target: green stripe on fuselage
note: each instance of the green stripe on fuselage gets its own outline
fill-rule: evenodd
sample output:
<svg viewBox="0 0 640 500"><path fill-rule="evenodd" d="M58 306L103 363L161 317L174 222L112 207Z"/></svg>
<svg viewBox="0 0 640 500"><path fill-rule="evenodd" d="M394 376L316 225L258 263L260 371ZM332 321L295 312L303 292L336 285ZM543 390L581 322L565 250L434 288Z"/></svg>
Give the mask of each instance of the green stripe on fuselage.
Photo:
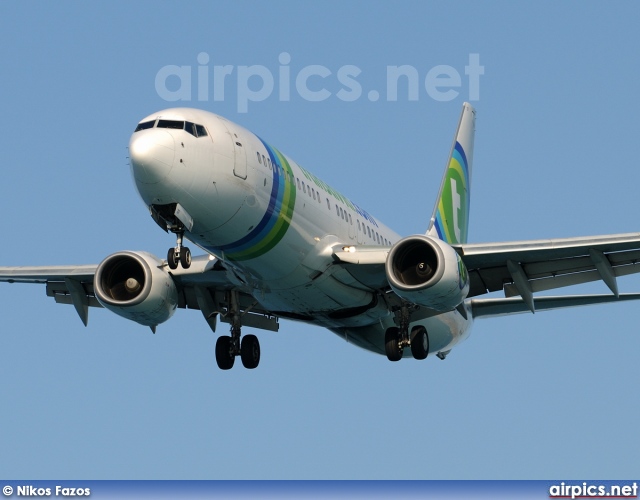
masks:
<svg viewBox="0 0 640 500"><path fill-rule="evenodd" d="M271 148L273 153L277 156L278 162L282 167L284 171L284 192L281 206L277 216L278 220L267 234L253 246L240 252L227 254L224 256L230 260L239 261L253 259L263 255L275 247L282 239L286 233L292 221L294 211L296 195L295 186L293 182L293 173L289 164L285 157L276 148Z"/></svg>

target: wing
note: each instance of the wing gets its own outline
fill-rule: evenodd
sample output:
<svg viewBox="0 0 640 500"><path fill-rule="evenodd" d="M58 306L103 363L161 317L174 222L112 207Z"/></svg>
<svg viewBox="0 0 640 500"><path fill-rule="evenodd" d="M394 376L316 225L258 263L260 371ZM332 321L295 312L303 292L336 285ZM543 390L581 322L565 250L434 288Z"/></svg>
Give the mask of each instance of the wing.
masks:
<svg viewBox="0 0 640 500"><path fill-rule="evenodd" d="M88 306L102 307L95 297L93 286L93 279L98 265L80 265L78 266L49 266L27 267L0 267L0 282L19 283L33 283L46 284L46 295L55 298L57 303L73 304L86 327L88 320Z"/></svg>
<svg viewBox="0 0 640 500"><path fill-rule="evenodd" d="M243 325L275 331L279 330L277 318L260 307L245 287L244 283L238 279L216 259L211 260L208 256L194 257L191 266L188 270L179 268L170 272L179 292L178 308L200 309L211 328L215 331L218 316L225 322L230 322L225 315L229 308L227 292L231 290L239 291L239 307L242 316L241 320ZM34 283L46 285L46 294L54 299L56 303L73 304L85 326L88 322L88 307L102 307L94 294L94 279L98 265L79 265L75 266L0 267L0 282L17 283Z"/></svg>
<svg viewBox="0 0 640 500"><path fill-rule="evenodd" d="M603 280L612 291L615 299L618 295L617 277L640 272L640 232L579 238L522 241L498 243L453 245L462 259L470 275L470 291L468 296L472 297L491 292L503 290L506 297L521 296L528 310L535 311L536 302L532 293L599 280ZM387 287L385 269L385 262L390 248L376 247L349 247L334 253L334 257L355 279L372 288L379 289Z"/></svg>
<svg viewBox="0 0 640 500"><path fill-rule="evenodd" d="M455 247L462 258L470 275L471 284L469 296L471 297L503 289L506 297L521 296L531 311L536 310L532 293L600 280L604 281L617 298L618 294L617 277L640 272L640 233L623 234L589 237L482 244L468 244Z"/></svg>

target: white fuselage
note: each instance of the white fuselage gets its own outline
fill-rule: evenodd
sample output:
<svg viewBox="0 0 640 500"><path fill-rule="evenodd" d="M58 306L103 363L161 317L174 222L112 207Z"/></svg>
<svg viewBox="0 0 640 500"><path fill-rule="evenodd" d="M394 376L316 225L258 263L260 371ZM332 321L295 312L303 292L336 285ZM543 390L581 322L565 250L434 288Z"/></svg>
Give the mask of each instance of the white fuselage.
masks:
<svg viewBox="0 0 640 500"><path fill-rule="evenodd" d="M399 240L400 236L351 201L247 130L217 115L201 110L177 108L154 113L142 121L166 120L161 128L155 126L134 132L131 139L132 171L138 191L147 206L177 204L191 217L184 236L233 269L240 289L252 295L261 306L276 315L298 319L327 327L350 342L379 353L384 353L384 331L395 323L383 293L376 293L358 283L340 266L334 265L332 252L348 245L377 245L389 247ZM467 305L466 318L456 310L419 321L429 331L430 353L446 352L468 335L472 319ZM206 128L206 135L170 128L173 121L190 122Z"/></svg>

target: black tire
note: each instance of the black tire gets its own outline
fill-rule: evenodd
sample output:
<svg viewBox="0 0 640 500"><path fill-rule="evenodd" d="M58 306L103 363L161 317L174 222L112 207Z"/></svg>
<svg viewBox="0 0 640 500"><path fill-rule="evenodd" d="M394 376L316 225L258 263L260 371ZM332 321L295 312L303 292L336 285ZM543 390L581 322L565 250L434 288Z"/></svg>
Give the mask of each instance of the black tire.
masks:
<svg viewBox="0 0 640 500"><path fill-rule="evenodd" d="M168 251L167 257L167 261L169 268L173 270L177 269L178 265L178 260L176 257L176 253L174 248L170 248Z"/></svg>
<svg viewBox="0 0 640 500"><path fill-rule="evenodd" d="M385 335L385 351L387 356L390 361L398 361L402 358L403 350L399 344L400 337L399 332L399 328L395 327L391 327L386 330Z"/></svg>
<svg viewBox="0 0 640 500"><path fill-rule="evenodd" d="M191 252L189 248L187 247L182 247L180 255L180 262L183 268L183 269L187 269L190 267L192 260Z"/></svg>
<svg viewBox="0 0 640 500"><path fill-rule="evenodd" d="M412 328L410 336L411 340L411 350L412 354L415 359L421 360L425 359L428 355L429 351L429 340L428 335L426 329L422 326L417 326Z"/></svg>
<svg viewBox="0 0 640 500"><path fill-rule="evenodd" d="M235 356L231 352L232 340L230 336L222 336L217 339L215 350L216 360L218 367L222 370L228 370L232 368L235 360Z"/></svg>
<svg viewBox="0 0 640 500"><path fill-rule="evenodd" d="M258 339L255 335L245 335L242 340L241 345L241 360L244 367L248 369L254 369L258 366L260 359L260 347Z"/></svg>

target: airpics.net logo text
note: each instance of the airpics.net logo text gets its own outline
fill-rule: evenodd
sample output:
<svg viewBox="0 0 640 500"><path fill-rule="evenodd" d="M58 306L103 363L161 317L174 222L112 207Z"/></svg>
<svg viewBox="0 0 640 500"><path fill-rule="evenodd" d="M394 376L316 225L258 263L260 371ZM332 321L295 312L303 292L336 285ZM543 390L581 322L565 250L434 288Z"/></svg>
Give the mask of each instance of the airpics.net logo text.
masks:
<svg viewBox="0 0 640 500"><path fill-rule="evenodd" d="M265 65L214 65L208 53L202 52L197 55L197 65L167 65L160 68L155 77L155 89L160 98L168 102L215 101L220 102L235 98L239 114L248 112L249 104L275 99L285 103L296 97L309 102L322 102L333 98L343 102L353 102L365 98L372 102L383 100L388 102L407 101L418 101L425 96L436 101L450 101L462 94L469 101L478 101L480 97L480 78L485 72L478 53L469 53L468 62L461 70L449 65L437 65L426 69L407 64L386 66L384 74L385 80L378 88L383 87L382 92L372 87L367 91L363 88L364 76L362 69L355 65L344 65L334 70L319 64L300 66L293 64L291 55L285 51L278 55L278 68L274 71Z"/></svg>

